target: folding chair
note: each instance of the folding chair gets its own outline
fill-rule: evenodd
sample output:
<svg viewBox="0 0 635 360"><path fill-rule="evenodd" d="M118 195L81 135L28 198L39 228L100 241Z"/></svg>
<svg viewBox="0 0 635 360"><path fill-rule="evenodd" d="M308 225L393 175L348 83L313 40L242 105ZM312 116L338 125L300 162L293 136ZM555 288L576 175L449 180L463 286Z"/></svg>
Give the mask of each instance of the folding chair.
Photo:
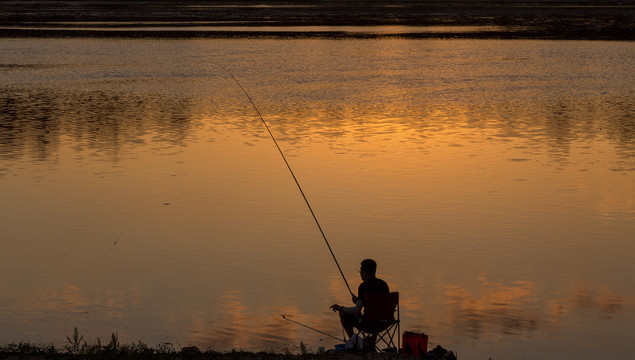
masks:
<svg viewBox="0 0 635 360"><path fill-rule="evenodd" d="M374 351L386 353L398 353L401 346L399 336L400 332L399 309L399 292L393 292L388 294L366 293L364 300L364 321L357 327L358 331L358 336L364 337L364 351ZM398 343L395 347L395 339ZM379 347L387 346L383 349Z"/></svg>

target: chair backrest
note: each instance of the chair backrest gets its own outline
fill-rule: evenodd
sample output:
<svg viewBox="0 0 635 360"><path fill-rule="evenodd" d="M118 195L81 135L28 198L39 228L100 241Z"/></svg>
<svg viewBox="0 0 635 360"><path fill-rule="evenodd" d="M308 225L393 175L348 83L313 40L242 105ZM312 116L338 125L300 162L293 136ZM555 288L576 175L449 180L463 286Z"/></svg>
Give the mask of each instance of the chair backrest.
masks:
<svg viewBox="0 0 635 360"><path fill-rule="evenodd" d="M366 293L364 299L364 314L366 319L370 321L382 321L395 322L395 312L399 303L399 292L393 292L391 293Z"/></svg>

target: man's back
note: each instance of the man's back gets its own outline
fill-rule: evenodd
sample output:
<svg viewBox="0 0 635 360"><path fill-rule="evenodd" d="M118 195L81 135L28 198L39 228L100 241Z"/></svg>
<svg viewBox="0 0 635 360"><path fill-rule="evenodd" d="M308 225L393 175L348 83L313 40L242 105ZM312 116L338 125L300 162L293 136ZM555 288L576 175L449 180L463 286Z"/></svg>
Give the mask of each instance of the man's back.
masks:
<svg viewBox="0 0 635 360"><path fill-rule="evenodd" d="M375 277L371 277L373 278L368 279L360 284L358 291L358 298L363 300L366 293L389 293L389 288L386 282L382 280Z"/></svg>

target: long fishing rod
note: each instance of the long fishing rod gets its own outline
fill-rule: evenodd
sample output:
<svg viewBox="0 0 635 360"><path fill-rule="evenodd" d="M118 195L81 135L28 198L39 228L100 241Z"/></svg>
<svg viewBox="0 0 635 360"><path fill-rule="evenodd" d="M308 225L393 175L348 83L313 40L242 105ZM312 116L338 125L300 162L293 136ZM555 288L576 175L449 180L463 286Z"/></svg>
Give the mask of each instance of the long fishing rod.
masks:
<svg viewBox="0 0 635 360"><path fill-rule="evenodd" d="M346 340L339 338L319 330L303 324L293 320L287 318L286 315L282 314L282 318L286 320L301 326L305 327L309 329L317 332L337 340L341 341L346 342Z"/></svg>
<svg viewBox="0 0 635 360"><path fill-rule="evenodd" d="M349 285L341 268L316 216L292 169L274 136L270 129L251 97L233 74L219 64L216 64L222 69L235 81L250 102L270 136L283 159L295 182L321 234L333 258L350 294L355 296L351 290Z"/></svg>

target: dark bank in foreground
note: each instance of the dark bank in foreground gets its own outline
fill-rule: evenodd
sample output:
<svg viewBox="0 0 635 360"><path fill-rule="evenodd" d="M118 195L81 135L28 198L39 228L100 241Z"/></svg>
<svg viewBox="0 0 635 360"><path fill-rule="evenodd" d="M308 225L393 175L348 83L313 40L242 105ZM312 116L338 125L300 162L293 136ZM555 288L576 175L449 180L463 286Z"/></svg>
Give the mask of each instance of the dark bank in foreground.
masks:
<svg viewBox="0 0 635 360"><path fill-rule="evenodd" d="M13 343L0 347L0 358L5 359L144 359L205 359L228 360L288 360L311 359L378 359L405 359L454 360L458 359L454 353L439 346L427 352L419 354L412 353L406 354L394 352L367 352L350 350L340 350L310 349L302 342L297 346L285 347L278 351L247 352L240 350L234 350L226 352L220 352L210 348L202 350L195 346L183 346L179 344L163 343L153 347L141 342L126 344L120 344L117 333L112 333L111 338L107 344L97 337L95 344L89 344L75 327L72 335L66 337L67 343L59 348L54 345L40 345L27 342Z"/></svg>
<svg viewBox="0 0 635 360"><path fill-rule="evenodd" d="M344 2L322 0L307 2L298 0L258 1L141 1L5 1L0 12L0 37L79 37L230 38L253 37L284 38L371 38L390 37L413 38L464 38L635 40L635 0L599 1L595 0L525 1L506 0L493 2L481 2L470 0L446 1L366 1L356 0Z"/></svg>

